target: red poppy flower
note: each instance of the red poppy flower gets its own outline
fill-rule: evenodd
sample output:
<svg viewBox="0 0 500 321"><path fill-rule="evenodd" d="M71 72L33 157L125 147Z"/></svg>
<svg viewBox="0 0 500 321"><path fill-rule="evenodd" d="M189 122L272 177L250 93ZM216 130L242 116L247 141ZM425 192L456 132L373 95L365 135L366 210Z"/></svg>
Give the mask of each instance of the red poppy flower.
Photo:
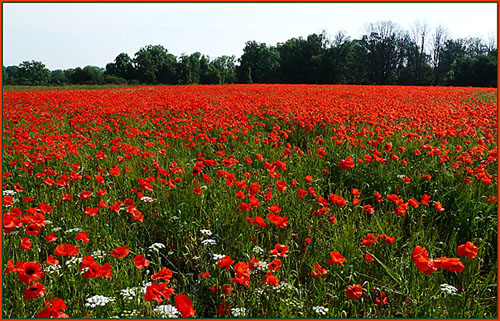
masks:
<svg viewBox="0 0 500 321"><path fill-rule="evenodd" d="M182 318L188 318L192 316L194 317L195 315L195 310L193 309L193 305L192 300L188 297L182 294L180 294L175 297L175 306L180 313Z"/></svg>
<svg viewBox="0 0 500 321"><path fill-rule="evenodd" d="M43 297L45 293L46 289L40 282L36 282L32 284L27 288L23 290L24 296L25 294L24 300L30 300L38 296Z"/></svg>
<svg viewBox="0 0 500 321"><path fill-rule="evenodd" d="M58 256L77 256L79 252L79 248L76 246L69 244L62 244L58 246L57 246L54 251L54 254Z"/></svg>
<svg viewBox="0 0 500 321"><path fill-rule="evenodd" d="M282 261L279 259L275 259L275 260L268 264L268 269L275 272L279 270L279 269L282 265Z"/></svg>
<svg viewBox="0 0 500 321"><path fill-rule="evenodd" d="M457 253L460 256L466 256L472 259L476 257L478 252L478 249L472 242L468 241L466 243L458 246Z"/></svg>
<svg viewBox="0 0 500 321"><path fill-rule="evenodd" d="M44 238L48 243L52 243L56 241L59 238L55 237L55 233L52 232Z"/></svg>
<svg viewBox="0 0 500 321"><path fill-rule="evenodd" d="M203 279L207 278L210 274L209 272L200 272L202 273L198 273L198 275L203 277Z"/></svg>
<svg viewBox="0 0 500 321"><path fill-rule="evenodd" d="M271 213L266 216L275 226L282 228L286 227L288 223L288 217L284 216L283 217L272 213Z"/></svg>
<svg viewBox="0 0 500 321"><path fill-rule="evenodd" d="M443 212L445 209L446 208L442 207L442 204L438 202L435 202L434 204L434 208L439 212Z"/></svg>
<svg viewBox="0 0 500 321"><path fill-rule="evenodd" d="M374 260L373 256L368 253L366 253L364 257L367 261L371 262L375 261Z"/></svg>
<svg viewBox="0 0 500 321"><path fill-rule="evenodd" d="M313 180L312 176L308 175L303 179L307 182L310 183L314 182L313 181Z"/></svg>
<svg viewBox="0 0 500 321"><path fill-rule="evenodd" d="M45 301L45 303L46 309L41 311L37 314L37 318L68 318L70 317L61 311L66 309L66 305L62 299L58 298L54 299L52 298L49 300Z"/></svg>
<svg viewBox="0 0 500 321"><path fill-rule="evenodd" d="M337 165L342 169L346 169L344 170L352 169L355 165L355 163L353 161L351 156L349 156L345 159L340 160L339 164Z"/></svg>
<svg viewBox="0 0 500 321"><path fill-rule="evenodd" d="M78 232L77 236L73 239L81 241L82 243L86 243L90 242L90 240L88 236L88 233L84 232Z"/></svg>
<svg viewBox="0 0 500 321"><path fill-rule="evenodd" d="M196 187L194 187L193 190L194 193L199 195L202 194L202 190L200 188Z"/></svg>
<svg viewBox="0 0 500 321"><path fill-rule="evenodd" d="M459 258L454 258L440 257L442 258L434 259L433 261L433 265L439 268L442 268L449 271L454 272L459 272L459 273L463 272L464 268L465 268L463 263L461 262Z"/></svg>
<svg viewBox="0 0 500 321"><path fill-rule="evenodd" d="M242 262L238 262L234 267L235 272L238 274L245 276L250 276L250 271L248 263Z"/></svg>
<svg viewBox="0 0 500 321"><path fill-rule="evenodd" d="M310 272L311 275L315 275L316 277L321 278L321 276L327 274L328 271L326 269L322 268L320 264L315 264L314 267L313 271Z"/></svg>
<svg viewBox="0 0 500 321"><path fill-rule="evenodd" d="M346 288L346 292L349 299L354 300L359 299L362 295L362 288L360 284L356 285L350 286Z"/></svg>
<svg viewBox="0 0 500 321"><path fill-rule="evenodd" d="M146 289L146 293L144 296L145 300L149 302L154 300L158 302L159 303L163 302L164 298L168 300L170 298L171 294L174 294L175 290L171 288L167 288L168 282L163 282L165 283L158 283L160 284L153 283L149 286Z"/></svg>
<svg viewBox="0 0 500 321"><path fill-rule="evenodd" d="M91 191L87 191L83 190L80 195L79 198L83 200L87 200L90 199L91 193Z"/></svg>
<svg viewBox="0 0 500 321"><path fill-rule="evenodd" d="M276 187L277 187L279 191L283 191L287 189L286 183L283 181L277 181L276 183Z"/></svg>
<svg viewBox="0 0 500 321"><path fill-rule="evenodd" d="M375 212L375 211L372 207L372 206L368 204L369 205L365 205L362 207L363 211L365 211L369 213L370 214L374 214Z"/></svg>
<svg viewBox="0 0 500 321"><path fill-rule="evenodd" d="M367 233L367 236L362 239L361 245L366 246L371 246L375 243L378 243L378 237L371 233Z"/></svg>
<svg viewBox="0 0 500 321"><path fill-rule="evenodd" d="M35 235L35 236L39 234L41 229L41 226L38 224L30 224L26 227L25 232L28 235Z"/></svg>
<svg viewBox="0 0 500 321"><path fill-rule="evenodd" d="M48 256L47 260L43 262L44 264L57 265L59 264L59 260L54 257L55 256L49 255L51 256Z"/></svg>
<svg viewBox="0 0 500 321"><path fill-rule="evenodd" d="M32 282L41 278L45 276L45 274L42 269L41 265L37 262L30 262L18 261L15 268L17 272L18 279L25 284L28 285Z"/></svg>
<svg viewBox="0 0 500 321"><path fill-rule="evenodd" d="M219 306L217 313L224 316L229 315L231 310L230 306L225 302L222 302Z"/></svg>
<svg viewBox="0 0 500 321"><path fill-rule="evenodd" d="M21 243L19 244L19 248L25 250L31 250L32 244L30 240L26 237L24 237L21 239Z"/></svg>
<svg viewBox="0 0 500 321"><path fill-rule="evenodd" d="M288 251L288 246L283 245L279 244L275 244L275 248L269 252L275 256L285 257L289 256L287 255Z"/></svg>
<svg viewBox="0 0 500 321"><path fill-rule="evenodd" d="M141 255L136 255L134 259L134 263L137 268L142 269L145 267L149 266L150 262L147 260L143 254L139 254Z"/></svg>
<svg viewBox="0 0 500 321"><path fill-rule="evenodd" d="M153 280L164 279L168 280L172 278L173 275L171 270L167 268L163 267L160 271L152 275L151 278Z"/></svg>
<svg viewBox="0 0 500 321"><path fill-rule="evenodd" d="M267 272L266 277L266 278L263 283L266 284L277 286L279 283L279 279L274 276L272 272Z"/></svg>
<svg viewBox="0 0 500 321"><path fill-rule="evenodd" d="M125 245L117 248L116 248L110 252L111 255L117 258L123 258L127 256L131 250Z"/></svg>
<svg viewBox="0 0 500 321"><path fill-rule="evenodd" d="M426 249L421 247L417 245L414 250L412 254L412 257L418 269L426 274L430 274L437 270L438 268L434 263L434 261L428 258L428 253Z"/></svg>
<svg viewBox="0 0 500 321"><path fill-rule="evenodd" d="M428 202L431 198L432 197L426 194L425 193L422 197L422 200L419 202L423 205L429 205L429 202Z"/></svg>
<svg viewBox="0 0 500 321"><path fill-rule="evenodd" d="M341 254L341 253L337 251L333 251L328 255L330 255L330 259L327 263L327 264L332 265L333 263L337 263L343 266L343 262L347 261L346 260Z"/></svg>
<svg viewBox="0 0 500 321"><path fill-rule="evenodd" d="M225 256L219 261L218 261L216 265L219 267L223 267L227 270L229 270L231 265L232 264L236 261L230 259L232 258L229 256Z"/></svg>
<svg viewBox="0 0 500 321"><path fill-rule="evenodd" d="M95 208L87 207L84 213L85 215L92 216L96 216L99 210L99 208Z"/></svg>
<svg viewBox="0 0 500 321"><path fill-rule="evenodd" d="M375 297L375 303L380 306L387 304L387 300L386 294L385 292L381 292L379 296Z"/></svg>
<svg viewBox="0 0 500 321"><path fill-rule="evenodd" d="M269 211L273 213L277 213L281 212L281 208L277 205L275 205L277 204L273 205L269 207Z"/></svg>
<svg viewBox="0 0 500 321"><path fill-rule="evenodd" d="M382 239L385 243L391 245L395 242L396 238L393 236L394 237L390 237L385 233L382 235L377 236Z"/></svg>

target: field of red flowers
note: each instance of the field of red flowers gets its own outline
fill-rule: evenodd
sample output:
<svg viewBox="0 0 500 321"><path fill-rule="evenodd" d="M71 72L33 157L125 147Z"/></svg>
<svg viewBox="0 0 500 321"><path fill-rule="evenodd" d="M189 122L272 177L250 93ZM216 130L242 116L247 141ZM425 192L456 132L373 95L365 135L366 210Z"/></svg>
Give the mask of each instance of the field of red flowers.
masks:
<svg viewBox="0 0 500 321"><path fill-rule="evenodd" d="M429 318L497 318L497 89L426 87L278 85L233 85L229 86L167 86L92 90L41 90L3 93L2 214L2 280L3 318L91 317L98 318Z"/></svg>

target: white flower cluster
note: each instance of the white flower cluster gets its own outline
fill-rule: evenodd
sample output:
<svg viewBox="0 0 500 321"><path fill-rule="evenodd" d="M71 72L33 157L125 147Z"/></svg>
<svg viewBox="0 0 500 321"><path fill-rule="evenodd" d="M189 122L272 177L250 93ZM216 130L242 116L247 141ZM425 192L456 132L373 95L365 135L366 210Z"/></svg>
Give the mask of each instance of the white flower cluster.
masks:
<svg viewBox="0 0 500 321"><path fill-rule="evenodd" d="M49 274L53 274L58 273L56 274L60 273L61 267L61 265L53 265L49 264L43 268L43 271Z"/></svg>
<svg viewBox="0 0 500 321"><path fill-rule="evenodd" d="M200 233L204 235L211 236L213 233L209 230L205 229L201 229L203 230L200 230Z"/></svg>
<svg viewBox="0 0 500 321"><path fill-rule="evenodd" d="M75 228L67 230L64 232L66 233L80 232L83 230L80 228Z"/></svg>
<svg viewBox="0 0 500 321"><path fill-rule="evenodd" d="M245 317L246 315L246 309L244 308L232 308L231 310L231 314L235 317Z"/></svg>
<svg viewBox="0 0 500 321"><path fill-rule="evenodd" d="M52 227L51 230L51 232L57 232L63 229L60 227Z"/></svg>
<svg viewBox="0 0 500 321"><path fill-rule="evenodd" d="M95 296L88 298L87 299L85 305L85 306L89 307L94 308L97 306L104 306L110 302L114 302L116 298L112 297L107 297L99 295L95 295Z"/></svg>
<svg viewBox="0 0 500 321"><path fill-rule="evenodd" d="M154 309L154 312L158 313L161 317L166 318L178 318L180 315L179 311L173 306L171 305L161 305Z"/></svg>
<svg viewBox="0 0 500 321"><path fill-rule="evenodd" d="M201 244L204 246L211 245L215 245L217 244L216 240L210 239L206 239L202 241L201 240Z"/></svg>
<svg viewBox="0 0 500 321"><path fill-rule="evenodd" d="M458 295L458 289L451 285L444 283L445 284L441 284L440 287L442 292L448 295L453 295L451 296Z"/></svg>
<svg viewBox="0 0 500 321"><path fill-rule="evenodd" d="M268 284L268 287L274 290L278 293L287 291L295 289L292 285L284 281L281 282L277 285L279 286L269 286Z"/></svg>
<svg viewBox="0 0 500 321"><path fill-rule="evenodd" d="M213 258L215 261L219 261L220 260L224 257L225 257L225 255L217 254L213 254Z"/></svg>
<svg viewBox="0 0 500 321"><path fill-rule="evenodd" d="M325 315L327 314L329 309L325 307L321 306L313 306L312 310L317 314L321 315Z"/></svg>
<svg viewBox="0 0 500 321"><path fill-rule="evenodd" d="M108 254L104 251L100 250L93 251L91 255L95 258L103 258Z"/></svg>
<svg viewBox="0 0 500 321"><path fill-rule="evenodd" d="M253 251L254 253L262 255L264 252L264 251L261 247L257 246L256 245L253 249Z"/></svg>
<svg viewBox="0 0 500 321"><path fill-rule="evenodd" d="M133 300L136 297L137 293L141 292L143 288L139 287L130 287L128 288L123 289L120 291L120 295L125 299L129 301Z"/></svg>
<svg viewBox="0 0 500 321"><path fill-rule="evenodd" d="M65 262L66 266L70 267L75 266L79 266L81 264L83 259L81 258L76 257L72 257Z"/></svg>
<svg viewBox="0 0 500 321"><path fill-rule="evenodd" d="M154 250L159 251L159 250L164 248L167 247L163 244L161 243L154 243L147 248L150 250Z"/></svg>
<svg viewBox="0 0 500 321"><path fill-rule="evenodd" d="M3 196L12 196L16 194L17 193L13 190L3 190L2 193Z"/></svg>
<svg viewBox="0 0 500 321"><path fill-rule="evenodd" d="M146 203L151 203L155 200L154 199L148 196L143 196L140 200Z"/></svg>

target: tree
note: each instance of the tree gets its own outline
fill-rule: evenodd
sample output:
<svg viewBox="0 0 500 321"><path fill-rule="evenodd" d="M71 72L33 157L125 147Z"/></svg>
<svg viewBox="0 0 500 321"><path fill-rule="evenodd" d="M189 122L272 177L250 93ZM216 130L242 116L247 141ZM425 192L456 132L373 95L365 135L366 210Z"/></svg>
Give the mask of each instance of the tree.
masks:
<svg viewBox="0 0 500 321"><path fill-rule="evenodd" d="M221 77L221 84L231 84L236 82L235 63L235 56L223 56L216 58L213 62L214 67L217 69Z"/></svg>
<svg viewBox="0 0 500 321"><path fill-rule="evenodd" d="M166 84L176 84L175 71L175 67L177 60L175 56L168 53L167 49L160 45L149 45L142 48L136 53L133 61L136 69L138 80L144 83L155 84L161 83Z"/></svg>
<svg viewBox="0 0 500 321"><path fill-rule="evenodd" d="M23 61L18 67L17 71L15 75L16 81L18 84L27 85L43 85L47 84L50 78L50 72L45 66L42 62L32 61Z"/></svg>
<svg viewBox="0 0 500 321"><path fill-rule="evenodd" d="M272 83L277 81L277 73L279 66L279 53L275 47L269 46L269 47L264 43L258 43L255 41L250 41L245 44L243 51L243 54L239 60L240 64L236 69L237 78L240 83L245 83L251 79L253 83Z"/></svg>
<svg viewBox="0 0 500 321"><path fill-rule="evenodd" d="M8 67L3 66L2 69L2 83L5 85L12 85L16 84L17 79L15 78L17 74L18 68L17 66L6 66Z"/></svg>
<svg viewBox="0 0 500 321"><path fill-rule="evenodd" d="M98 67L94 66L87 66L83 68L78 67L69 71L68 78L72 84L82 84L95 85L103 83L104 75L104 70Z"/></svg>
<svg viewBox="0 0 500 321"><path fill-rule="evenodd" d="M114 76L128 80L133 80L135 76L134 74L135 72L132 60L128 54L124 53L120 53L115 59L113 63L106 64L106 69L105 74L107 75Z"/></svg>
<svg viewBox="0 0 500 321"><path fill-rule="evenodd" d="M63 70L53 70L55 71L51 71L49 83L55 85L63 85L67 83L68 81L68 80Z"/></svg>
<svg viewBox="0 0 500 321"><path fill-rule="evenodd" d="M408 51L410 55L409 59L413 61L413 84L420 85L427 84L428 80L425 74L427 70L428 72L427 56L425 52L426 42L426 37L428 33L428 25L417 20L413 25L410 33L412 42Z"/></svg>
<svg viewBox="0 0 500 321"><path fill-rule="evenodd" d="M366 51L369 64L367 67L369 72L368 77L371 83L380 84L391 84L395 82L396 78L395 71L402 60L400 46L401 48L401 31L398 26L390 21L382 21L367 25L367 30L368 34L363 36L361 40Z"/></svg>
<svg viewBox="0 0 500 321"><path fill-rule="evenodd" d="M446 29L441 25L435 28L432 38L432 48L431 59L433 71L433 84L438 85L445 72L444 71L440 63L441 61L441 55L446 41L448 37L448 33Z"/></svg>

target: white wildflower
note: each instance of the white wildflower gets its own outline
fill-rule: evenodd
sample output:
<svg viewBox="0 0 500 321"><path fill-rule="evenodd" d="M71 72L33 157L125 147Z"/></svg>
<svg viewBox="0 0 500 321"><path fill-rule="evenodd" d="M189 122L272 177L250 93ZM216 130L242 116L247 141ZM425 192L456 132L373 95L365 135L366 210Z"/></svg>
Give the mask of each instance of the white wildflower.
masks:
<svg viewBox="0 0 500 321"><path fill-rule="evenodd" d="M329 309L325 307L321 306L313 306L312 310L317 314L322 315L326 315Z"/></svg>
<svg viewBox="0 0 500 321"><path fill-rule="evenodd" d="M458 289L451 285L445 283L440 285L441 289L442 292L447 294L448 295L458 295Z"/></svg>
<svg viewBox="0 0 500 321"><path fill-rule="evenodd" d="M7 196L12 196L16 194L17 193L13 190L3 190L2 195L4 196L9 195Z"/></svg>
<svg viewBox="0 0 500 321"><path fill-rule="evenodd" d="M158 250L162 249L166 247L164 244L160 243L154 243L147 248L150 250L155 250L160 251Z"/></svg>
<svg viewBox="0 0 500 321"><path fill-rule="evenodd" d="M140 200L146 203L151 203L155 200L154 199L148 196L143 196Z"/></svg>
<svg viewBox="0 0 500 321"><path fill-rule="evenodd" d="M277 292L277 293L284 292L291 290L295 289L294 288L292 285L284 281L281 282L277 285L279 286L269 286L269 287Z"/></svg>
<svg viewBox="0 0 500 321"><path fill-rule="evenodd" d="M66 230L65 233L69 233L78 232L84 231L80 228L74 228L72 229Z"/></svg>
<svg viewBox="0 0 500 321"><path fill-rule="evenodd" d="M78 267L81 263L83 259L81 258L76 257L72 257L65 262L66 266L70 266L69 267L78 265Z"/></svg>
<svg viewBox="0 0 500 321"><path fill-rule="evenodd" d="M205 235L210 236L213 234L210 230L205 229L201 229L203 230L200 230L200 233Z"/></svg>
<svg viewBox="0 0 500 321"><path fill-rule="evenodd" d="M244 308L232 308L231 310L231 314L235 317L245 317L246 315L246 309Z"/></svg>
<svg viewBox="0 0 500 321"><path fill-rule="evenodd" d="M207 239L205 240L204 240L200 243L205 246L210 245L214 245L218 243L215 240L211 239Z"/></svg>
<svg viewBox="0 0 500 321"><path fill-rule="evenodd" d="M154 309L154 312L158 313L161 317L166 318L178 318L180 315L179 311L173 306L171 305L161 305Z"/></svg>
<svg viewBox="0 0 500 321"><path fill-rule="evenodd" d="M120 291L120 295L125 299L129 300L129 301L133 300L136 296L138 292L141 292L142 288L140 287L130 287L128 288L123 289Z"/></svg>
<svg viewBox="0 0 500 321"><path fill-rule="evenodd" d="M107 254L107 253L101 250L97 250L93 252L92 253L91 255L95 258L102 258L106 256Z"/></svg>
<svg viewBox="0 0 500 321"><path fill-rule="evenodd" d="M213 258L215 261L219 261L220 260L224 257L225 257L225 255L217 254L213 254Z"/></svg>
<svg viewBox="0 0 500 321"><path fill-rule="evenodd" d="M254 253L262 255L264 252L264 251L261 247L257 246L256 245L253 249L253 251Z"/></svg>
<svg viewBox="0 0 500 321"><path fill-rule="evenodd" d="M85 306L94 308L97 306L104 306L110 302L114 302L116 298L112 297L108 297L99 295L95 295L95 296L88 298L87 299L85 305Z"/></svg>
<svg viewBox="0 0 500 321"><path fill-rule="evenodd" d="M61 265L52 265L50 264L43 268L43 271L49 274L53 274L58 273L56 274L60 273L61 267Z"/></svg>

